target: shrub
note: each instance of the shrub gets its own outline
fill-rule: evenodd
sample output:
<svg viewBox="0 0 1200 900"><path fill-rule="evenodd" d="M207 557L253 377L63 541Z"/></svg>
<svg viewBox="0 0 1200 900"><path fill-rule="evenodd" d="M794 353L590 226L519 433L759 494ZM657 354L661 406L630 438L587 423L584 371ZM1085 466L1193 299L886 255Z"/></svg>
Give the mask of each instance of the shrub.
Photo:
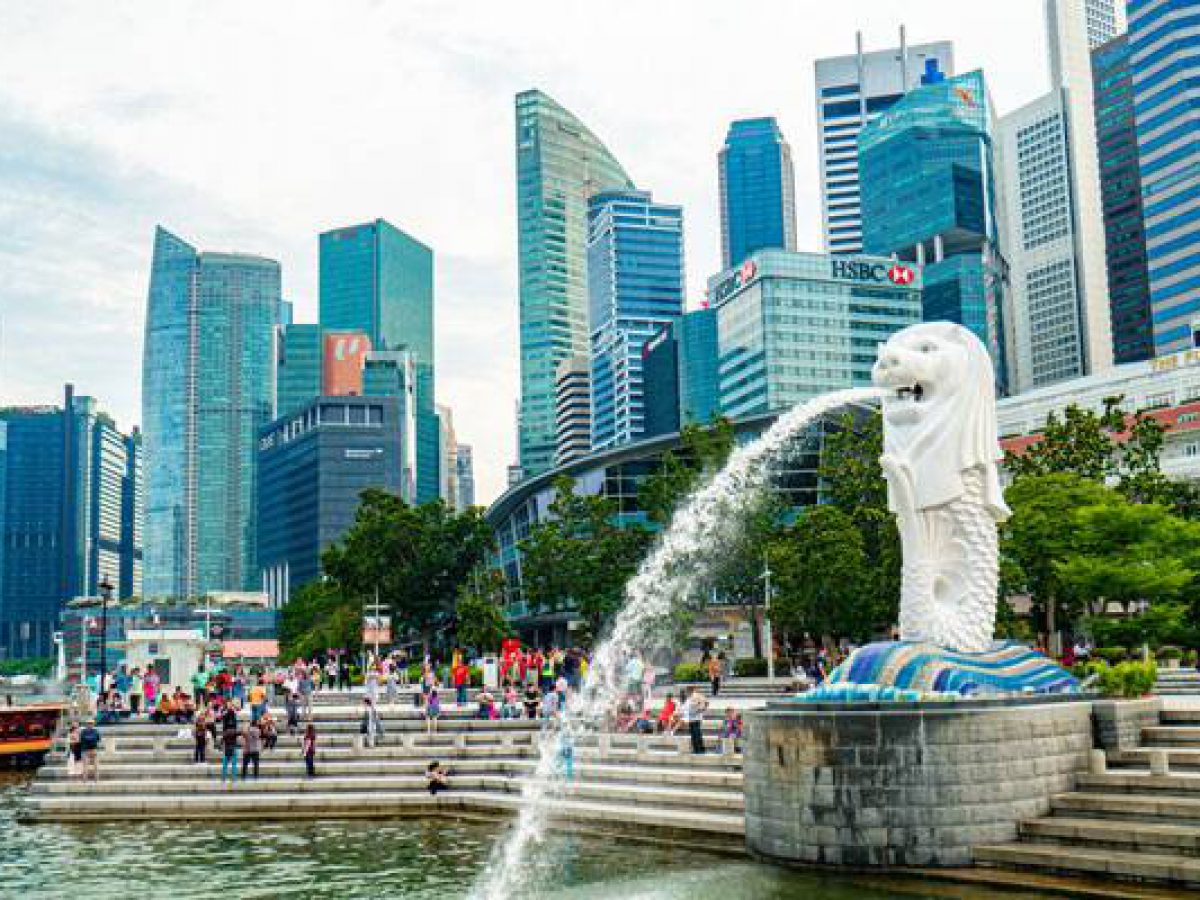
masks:
<svg viewBox="0 0 1200 900"><path fill-rule="evenodd" d="M1156 660L1179 660L1183 658L1183 653L1181 649L1170 645L1166 645L1159 648L1155 653Z"/></svg>
<svg viewBox="0 0 1200 900"><path fill-rule="evenodd" d="M739 677L766 677L768 673L767 659L763 658L746 658L736 660L734 664L734 674ZM785 659L775 658L775 672L777 677L782 676L786 677L790 673L791 665L789 661Z"/></svg>
<svg viewBox="0 0 1200 900"><path fill-rule="evenodd" d="M1196 650L1189 650L1184 653L1182 660L1184 665L1190 667L1194 667L1197 665L1198 655Z"/></svg>
<svg viewBox="0 0 1200 900"><path fill-rule="evenodd" d="M408 667L408 675L411 683L419 683L423 673L423 665L419 662L413 662Z"/></svg>
<svg viewBox="0 0 1200 900"><path fill-rule="evenodd" d="M470 684L474 687L483 687L483 669L478 666L470 666Z"/></svg>
<svg viewBox="0 0 1200 900"><path fill-rule="evenodd" d="M702 682L708 680L708 675L706 666L699 663L681 663L676 666L673 673L674 681L679 683Z"/></svg>
<svg viewBox="0 0 1200 900"><path fill-rule="evenodd" d="M1101 691L1106 697L1125 698L1139 698L1153 691L1157 678L1157 668L1154 663L1124 662L1113 666L1104 666L1098 669L1100 676L1099 683Z"/></svg>
<svg viewBox="0 0 1200 900"><path fill-rule="evenodd" d="M1099 647L1092 651L1092 656L1105 662L1111 664L1119 663L1125 661L1128 657L1128 653L1126 649L1122 647Z"/></svg>

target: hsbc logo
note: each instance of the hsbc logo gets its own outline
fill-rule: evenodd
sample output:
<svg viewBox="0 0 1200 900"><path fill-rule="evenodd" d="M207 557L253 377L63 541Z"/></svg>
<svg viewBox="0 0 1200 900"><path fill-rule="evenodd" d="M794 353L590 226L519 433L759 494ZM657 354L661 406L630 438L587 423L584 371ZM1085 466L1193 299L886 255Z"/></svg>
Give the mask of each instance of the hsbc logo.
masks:
<svg viewBox="0 0 1200 900"><path fill-rule="evenodd" d="M749 259L744 262L724 281L711 291L707 301L713 304L718 304L731 295L752 282L758 275L757 265L754 260Z"/></svg>
<svg viewBox="0 0 1200 900"><path fill-rule="evenodd" d="M916 271L911 267L898 263L888 266L881 263L874 263L850 259L833 259L831 263L832 276L837 279L877 283L890 282L895 285L904 287L913 285L916 280Z"/></svg>

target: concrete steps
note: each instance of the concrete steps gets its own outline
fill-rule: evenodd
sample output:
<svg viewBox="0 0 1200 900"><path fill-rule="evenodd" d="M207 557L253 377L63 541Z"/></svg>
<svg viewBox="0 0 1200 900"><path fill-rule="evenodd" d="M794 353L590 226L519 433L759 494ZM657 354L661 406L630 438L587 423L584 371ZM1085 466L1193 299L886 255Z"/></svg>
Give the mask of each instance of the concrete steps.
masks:
<svg viewBox="0 0 1200 900"><path fill-rule="evenodd" d="M1155 692L1162 696L1200 696L1200 672L1194 669L1159 669Z"/></svg>
<svg viewBox="0 0 1200 900"><path fill-rule="evenodd" d="M1158 724L1143 729L1143 743L1138 749L1108 753L1109 771L1078 774L1074 791L1052 798L1050 815L1022 822L1018 843L974 847L974 858L979 865L1059 875L1154 883L1173 889L1200 891L1200 710L1172 710L1162 714ZM1166 774L1152 774L1149 765L1167 761Z"/></svg>

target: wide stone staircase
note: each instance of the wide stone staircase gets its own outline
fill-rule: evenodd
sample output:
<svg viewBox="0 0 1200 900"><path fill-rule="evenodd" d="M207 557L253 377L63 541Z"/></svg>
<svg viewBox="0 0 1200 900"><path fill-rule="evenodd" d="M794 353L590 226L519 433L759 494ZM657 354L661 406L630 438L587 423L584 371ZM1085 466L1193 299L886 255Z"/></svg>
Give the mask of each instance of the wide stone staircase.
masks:
<svg viewBox="0 0 1200 900"><path fill-rule="evenodd" d="M1156 691L1160 696L1200 696L1200 671L1192 668L1179 668L1177 669L1159 669Z"/></svg>
<svg viewBox="0 0 1200 900"><path fill-rule="evenodd" d="M975 859L980 865L1109 880L1137 881L1200 892L1200 708L1162 711L1158 724L1143 728L1141 744L1131 749L1108 751L1106 770L1078 775L1075 791L1053 798L1050 814L1021 823L1019 842L975 848Z"/></svg>
<svg viewBox="0 0 1200 900"><path fill-rule="evenodd" d="M374 748L363 745L355 707L315 704L314 717L318 730L317 778L307 779L297 737L281 735L277 748L263 752L260 777L225 785L220 779L220 755L210 747L207 763L192 763L192 737L180 733L184 726L125 723L103 729L99 782L91 785L70 777L60 748L39 771L20 814L23 821L99 821L139 819L249 819L379 817L420 813L491 814L516 812L524 783L536 767L540 721L482 721L472 718L470 708L445 710L437 734L429 735L419 710L400 704L382 709L385 733ZM608 830L677 834L726 850L742 852L744 831L741 756L714 752L694 757L685 737L604 734L581 740L575 751L575 777L554 787L548 805L551 816ZM435 797L428 795L424 767L434 758L450 770L451 789ZM709 749L718 750L716 720L705 727Z"/></svg>

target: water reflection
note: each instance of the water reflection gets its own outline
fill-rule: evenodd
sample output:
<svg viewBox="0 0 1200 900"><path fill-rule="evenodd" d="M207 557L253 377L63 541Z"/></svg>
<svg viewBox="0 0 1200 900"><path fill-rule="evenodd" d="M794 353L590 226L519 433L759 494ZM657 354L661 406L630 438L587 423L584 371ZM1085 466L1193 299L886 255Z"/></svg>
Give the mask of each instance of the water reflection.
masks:
<svg viewBox="0 0 1200 900"><path fill-rule="evenodd" d="M29 778L0 771L0 897L39 900L46 898L171 898L356 898L393 897L405 900L453 900L467 895L503 826L495 822L449 819L307 821L221 824L168 822L18 826L13 816ZM551 828L545 853L534 854L539 870L526 897L577 900L875 900L903 897L999 897L987 892L966 893L960 886L879 885L796 873L740 861L730 861L696 850L576 836Z"/></svg>

